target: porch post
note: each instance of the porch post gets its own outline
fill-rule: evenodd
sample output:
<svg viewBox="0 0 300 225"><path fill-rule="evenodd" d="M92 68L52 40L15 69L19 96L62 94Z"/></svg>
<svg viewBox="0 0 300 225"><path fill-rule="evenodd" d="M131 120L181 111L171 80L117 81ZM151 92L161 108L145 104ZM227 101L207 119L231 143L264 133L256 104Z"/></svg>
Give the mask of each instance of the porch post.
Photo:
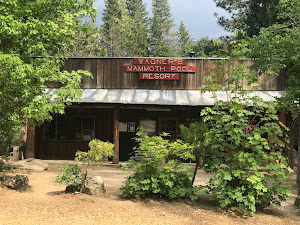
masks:
<svg viewBox="0 0 300 225"><path fill-rule="evenodd" d="M35 156L35 127L30 127L28 124L27 126L27 130L26 147L26 156L24 157L29 158L34 158Z"/></svg>
<svg viewBox="0 0 300 225"><path fill-rule="evenodd" d="M113 162L114 164L118 164L119 162L119 108L115 108L114 107L113 112L114 130L114 136L113 134L114 140L114 146L115 144L114 151Z"/></svg>

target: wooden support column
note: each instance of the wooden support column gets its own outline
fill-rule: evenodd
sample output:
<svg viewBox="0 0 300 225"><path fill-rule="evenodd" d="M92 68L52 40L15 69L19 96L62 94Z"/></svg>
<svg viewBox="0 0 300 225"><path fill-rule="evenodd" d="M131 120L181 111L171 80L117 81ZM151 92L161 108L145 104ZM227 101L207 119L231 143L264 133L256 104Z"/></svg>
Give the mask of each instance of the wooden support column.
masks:
<svg viewBox="0 0 300 225"><path fill-rule="evenodd" d="M115 108L114 107L113 112L114 130L113 128L114 136L113 134L114 142L114 146L115 144L114 151L113 162L114 164L118 164L119 162L119 108Z"/></svg>
<svg viewBox="0 0 300 225"><path fill-rule="evenodd" d="M280 112L279 117L279 121L286 125L287 117L287 116L286 112Z"/></svg>
<svg viewBox="0 0 300 225"><path fill-rule="evenodd" d="M27 130L26 147L26 156L24 157L29 158L34 158L35 156L35 127L29 127L27 124Z"/></svg>

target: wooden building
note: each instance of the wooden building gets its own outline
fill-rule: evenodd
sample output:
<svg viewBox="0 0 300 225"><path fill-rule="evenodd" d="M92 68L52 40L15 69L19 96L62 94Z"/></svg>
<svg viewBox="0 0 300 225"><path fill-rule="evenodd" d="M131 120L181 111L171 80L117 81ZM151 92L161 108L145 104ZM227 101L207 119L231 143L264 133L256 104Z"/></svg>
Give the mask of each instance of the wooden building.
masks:
<svg viewBox="0 0 300 225"><path fill-rule="evenodd" d="M115 145L115 153L113 161L117 163L128 159L136 142L132 139L135 135L137 127L142 126L147 134L156 135L162 132L167 132L171 134L171 138L177 138L179 134L178 125L182 123L187 124L199 120L199 113L203 107L211 105L218 100L229 100L232 96L228 92L201 93L201 87L204 83L204 77L211 73L211 69L216 68L215 59L187 58L178 59L174 58L81 58L73 57L66 61L63 69L70 71L81 69L90 71L94 78L84 78L82 83L83 93L81 103L76 102L66 109L66 114L55 118L51 123L46 123L42 126L28 129L26 157L34 157L44 159L74 159L76 150L87 150L89 140L96 138L106 141L112 141ZM254 93L268 101L273 101L276 96L280 96L287 86L285 72L277 76L268 77L264 76L258 78L261 84ZM235 65L240 64L251 65L252 60L234 61ZM54 93L57 86L53 85L46 91ZM244 89L250 89L245 82L243 82Z"/></svg>

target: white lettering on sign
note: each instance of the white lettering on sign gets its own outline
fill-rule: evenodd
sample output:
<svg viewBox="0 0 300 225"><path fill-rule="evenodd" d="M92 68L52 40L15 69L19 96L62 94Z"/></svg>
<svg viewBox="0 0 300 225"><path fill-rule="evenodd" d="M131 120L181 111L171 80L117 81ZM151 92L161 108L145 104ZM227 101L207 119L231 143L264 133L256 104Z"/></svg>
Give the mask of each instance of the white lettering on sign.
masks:
<svg viewBox="0 0 300 225"><path fill-rule="evenodd" d="M137 65L186 65L187 61L186 59L178 59L160 58L135 58L134 60L134 64Z"/></svg>
<svg viewBox="0 0 300 225"><path fill-rule="evenodd" d="M196 66L160 66L142 65L127 65L125 66L124 67L124 71L127 72L166 72L172 72L170 73L180 72L191 73L196 72Z"/></svg>
<svg viewBox="0 0 300 225"><path fill-rule="evenodd" d="M171 66L171 72L195 72L195 67L191 66Z"/></svg>
<svg viewBox="0 0 300 225"><path fill-rule="evenodd" d="M140 79L155 80L179 80L179 73L140 73L139 76Z"/></svg>

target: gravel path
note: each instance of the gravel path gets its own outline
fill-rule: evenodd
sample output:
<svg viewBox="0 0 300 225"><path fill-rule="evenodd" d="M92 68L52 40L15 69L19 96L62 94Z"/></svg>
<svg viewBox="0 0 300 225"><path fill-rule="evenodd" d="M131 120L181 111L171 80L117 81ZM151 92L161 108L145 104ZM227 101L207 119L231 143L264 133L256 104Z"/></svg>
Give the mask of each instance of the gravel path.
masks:
<svg viewBox="0 0 300 225"><path fill-rule="evenodd" d="M292 206L293 201L292 197L279 208L272 206L257 214L253 217L243 217L239 216L232 210L223 210L218 208L215 203L205 198L203 198L196 202L184 201L177 201L171 202L155 200L137 201L125 200L121 198L118 190L124 180L126 175L121 174L120 166L110 164L106 164L92 171L91 174L98 174L104 178L105 186L108 192L105 196L97 197L79 194L64 194L65 186L55 183L54 179L62 165L51 163L48 171L27 173L32 190L23 193L11 190L4 189L0 189L0 225L13 224L20 224L24 225L29 224L95 224L211 224L215 225L220 224L238 224L273 225L300 224L300 211ZM197 183L204 183L210 178L201 171L196 180ZM294 173L291 178L291 183L294 178Z"/></svg>

